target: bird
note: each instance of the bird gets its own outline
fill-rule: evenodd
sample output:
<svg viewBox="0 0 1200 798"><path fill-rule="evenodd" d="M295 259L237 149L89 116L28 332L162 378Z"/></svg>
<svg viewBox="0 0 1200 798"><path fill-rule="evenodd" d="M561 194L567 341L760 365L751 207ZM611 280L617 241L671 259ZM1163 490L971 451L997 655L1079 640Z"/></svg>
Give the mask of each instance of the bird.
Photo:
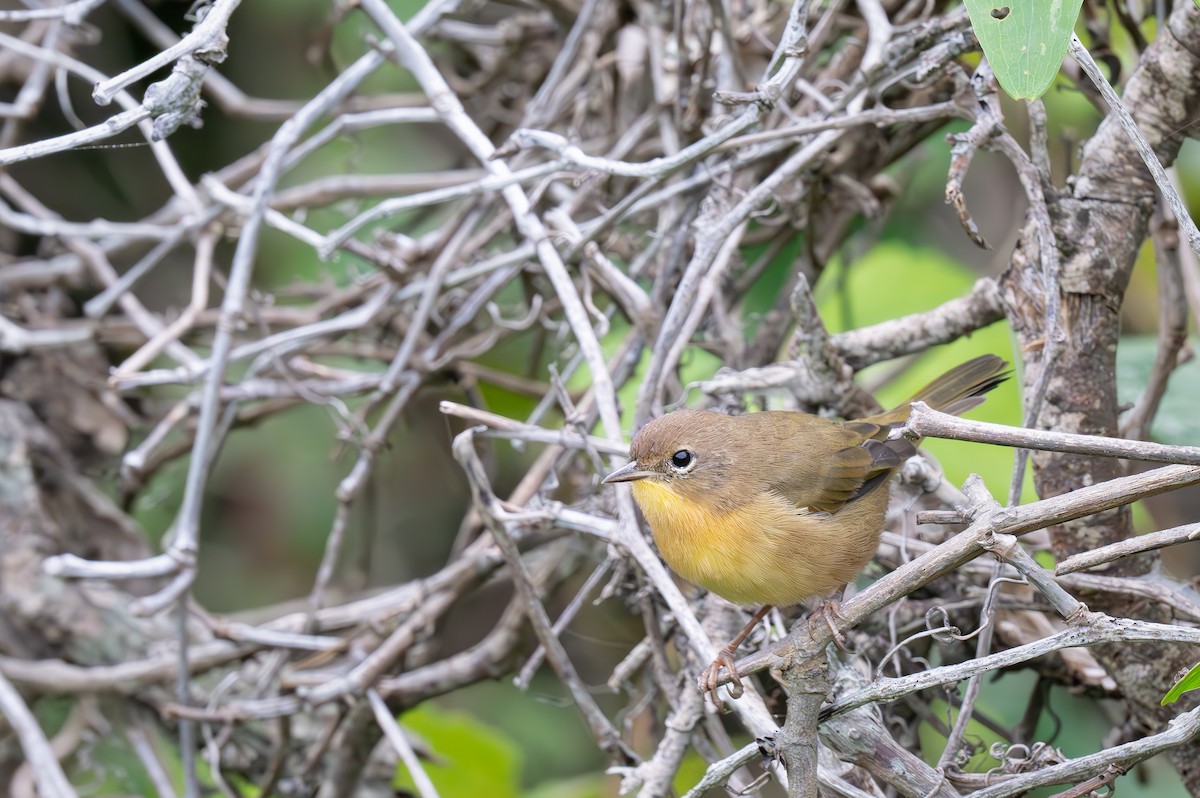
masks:
<svg viewBox="0 0 1200 798"><path fill-rule="evenodd" d="M761 609L703 673L699 684L719 708L718 677L723 666L730 672L730 696L739 698L744 689L734 661L735 651L772 606L789 606L816 597L827 597L857 577L874 554L884 526L888 500L887 481L916 450L921 441L888 435L908 420L912 402L921 401L942 412L961 414L983 402L985 394L1010 377L1007 360L986 354L952 368L891 411L843 422L798 411L768 411L736 415L684 408L648 422L632 439L629 462L604 478L603 483L628 483L663 558L678 575L736 604ZM825 603L826 619L833 603Z"/></svg>

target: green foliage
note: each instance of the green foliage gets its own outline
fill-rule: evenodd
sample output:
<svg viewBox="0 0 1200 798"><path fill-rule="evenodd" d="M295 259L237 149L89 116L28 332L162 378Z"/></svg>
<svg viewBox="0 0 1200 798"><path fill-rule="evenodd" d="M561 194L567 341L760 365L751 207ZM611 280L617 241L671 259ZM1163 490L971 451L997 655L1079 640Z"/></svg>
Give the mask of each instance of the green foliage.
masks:
<svg viewBox="0 0 1200 798"><path fill-rule="evenodd" d="M1047 550L1041 550L1034 553L1034 559L1040 566L1048 570L1053 571L1056 565L1056 559L1053 553Z"/></svg>
<svg viewBox="0 0 1200 798"><path fill-rule="evenodd" d="M401 716L401 724L428 744L438 759L437 763L425 762L425 770L442 798L475 798L486 795L490 798L516 798L520 793L520 774L523 763L521 751L511 740L463 712L442 710L427 702ZM403 765L399 765L394 783L396 787L415 792L415 784Z"/></svg>
<svg viewBox="0 0 1200 798"><path fill-rule="evenodd" d="M676 794L681 795L685 794L701 780L706 772L708 763L695 750L689 750L683 759L673 781L673 787ZM724 794L723 791L718 790L713 794Z"/></svg>
<svg viewBox="0 0 1200 798"><path fill-rule="evenodd" d="M1176 702L1184 693L1200 689L1200 663L1197 663L1182 676L1170 689L1160 702L1163 707Z"/></svg>
<svg viewBox="0 0 1200 798"><path fill-rule="evenodd" d="M1193 360L1176 369L1172 374L1151 430L1152 436L1161 441L1182 445L1200 445L1200 416L1195 411L1195 397L1200 394L1200 363ZM1125 336L1120 339L1117 352L1117 378L1118 400L1122 405L1136 401L1147 385L1155 358L1157 347L1156 336ZM1192 345L1196 347L1200 340L1192 338Z"/></svg>
<svg viewBox="0 0 1200 798"><path fill-rule="evenodd" d="M443 710L456 709L467 712L491 729L515 743L523 753L522 784L529 788L570 790L583 787L566 783L579 774L604 772L605 759L570 700L569 695L550 668L544 667L534 677L527 692L517 689L509 679L482 682L467 686L437 700ZM615 639L604 632L612 625L610 608L594 608L604 619L593 617L591 608L583 609L564 637L575 638L581 633L602 636L606 640ZM619 650L624 651L633 645L637 629L621 631ZM621 698L598 695L597 700L605 710L615 711ZM601 658L597 655L589 663L595 663Z"/></svg>
<svg viewBox="0 0 1200 798"><path fill-rule="evenodd" d="M82 751L86 755L66 763L66 776L76 787L81 798L99 798L116 795L158 795L153 782L122 734L102 734L88 737L87 743ZM172 745L155 745L178 787L182 785L181 770L176 750Z"/></svg>
<svg viewBox="0 0 1200 798"><path fill-rule="evenodd" d="M525 792L522 798L604 798L612 793L606 788L608 779L600 774L591 774L572 778L549 781Z"/></svg>
<svg viewBox="0 0 1200 798"><path fill-rule="evenodd" d="M1057 75L1069 43L1083 0L1068 0L1051 3L1015 2L1011 0L964 0L976 35L1002 88L1015 99L1037 99L1047 91Z"/></svg>

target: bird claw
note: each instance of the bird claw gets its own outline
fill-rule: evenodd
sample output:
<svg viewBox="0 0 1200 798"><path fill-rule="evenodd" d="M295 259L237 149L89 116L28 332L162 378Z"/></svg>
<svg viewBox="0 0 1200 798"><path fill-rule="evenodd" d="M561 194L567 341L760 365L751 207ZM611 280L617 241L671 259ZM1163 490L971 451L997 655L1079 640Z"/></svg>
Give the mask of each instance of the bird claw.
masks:
<svg viewBox="0 0 1200 798"><path fill-rule="evenodd" d="M848 654L854 653L848 648L846 638L837 627L835 620L845 622L838 613L841 603L831 598L822 602L814 611L814 615L820 615L825 622L831 633L833 642L841 652Z"/></svg>
<svg viewBox="0 0 1200 798"><path fill-rule="evenodd" d="M722 712L726 712L730 710L720 698L718 690L721 685L719 677L721 669L725 668L730 673L730 681L727 688L730 698L739 699L744 693L744 687L734 659L734 651L727 647L722 649L715 660L705 669L700 678L700 686L703 693L710 697L715 707Z"/></svg>

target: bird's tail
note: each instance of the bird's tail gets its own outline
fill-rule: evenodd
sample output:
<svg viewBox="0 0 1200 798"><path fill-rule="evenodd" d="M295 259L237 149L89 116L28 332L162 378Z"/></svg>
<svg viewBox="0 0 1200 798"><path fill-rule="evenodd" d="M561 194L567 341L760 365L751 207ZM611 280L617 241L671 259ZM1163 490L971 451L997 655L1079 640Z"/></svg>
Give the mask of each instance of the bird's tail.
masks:
<svg viewBox="0 0 1200 798"><path fill-rule="evenodd" d="M898 407L882 414L846 424L869 438L862 446L871 454L872 462L870 476L854 493L855 498L865 495L886 481L891 474L916 452L919 441L902 438L890 441L889 434L891 430L904 424L910 415L912 402L922 401L937 410L957 415L966 412L984 401L986 393L1007 379L1011 373L1005 360L995 355L983 355L957 366L931 382Z"/></svg>
<svg viewBox="0 0 1200 798"><path fill-rule="evenodd" d="M868 420L881 425L901 423L908 418L911 402L922 401L934 409L959 416L980 404L985 400L985 394L1012 376L1007 361L995 355L983 355L961 364L937 378L894 409Z"/></svg>
<svg viewBox="0 0 1200 798"><path fill-rule="evenodd" d="M924 387L897 409L906 409L913 401L923 401L932 408L950 414L959 415L981 404L986 399L985 394L1012 376L1007 361L995 355L984 355L966 362L950 370Z"/></svg>

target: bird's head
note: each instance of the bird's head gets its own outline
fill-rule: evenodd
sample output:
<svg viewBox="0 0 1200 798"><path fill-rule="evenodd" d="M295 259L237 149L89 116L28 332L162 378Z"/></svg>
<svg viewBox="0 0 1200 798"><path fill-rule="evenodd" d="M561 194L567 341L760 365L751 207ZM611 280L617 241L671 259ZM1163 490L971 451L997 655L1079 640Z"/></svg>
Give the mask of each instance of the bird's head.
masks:
<svg viewBox="0 0 1200 798"><path fill-rule="evenodd" d="M630 448L631 459L627 464L605 477L604 483L631 482L647 482L663 487L683 496L706 497L711 501L723 494L727 485L732 452L728 416L710 411L681 410L651 421L635 435Z"/></svg>

